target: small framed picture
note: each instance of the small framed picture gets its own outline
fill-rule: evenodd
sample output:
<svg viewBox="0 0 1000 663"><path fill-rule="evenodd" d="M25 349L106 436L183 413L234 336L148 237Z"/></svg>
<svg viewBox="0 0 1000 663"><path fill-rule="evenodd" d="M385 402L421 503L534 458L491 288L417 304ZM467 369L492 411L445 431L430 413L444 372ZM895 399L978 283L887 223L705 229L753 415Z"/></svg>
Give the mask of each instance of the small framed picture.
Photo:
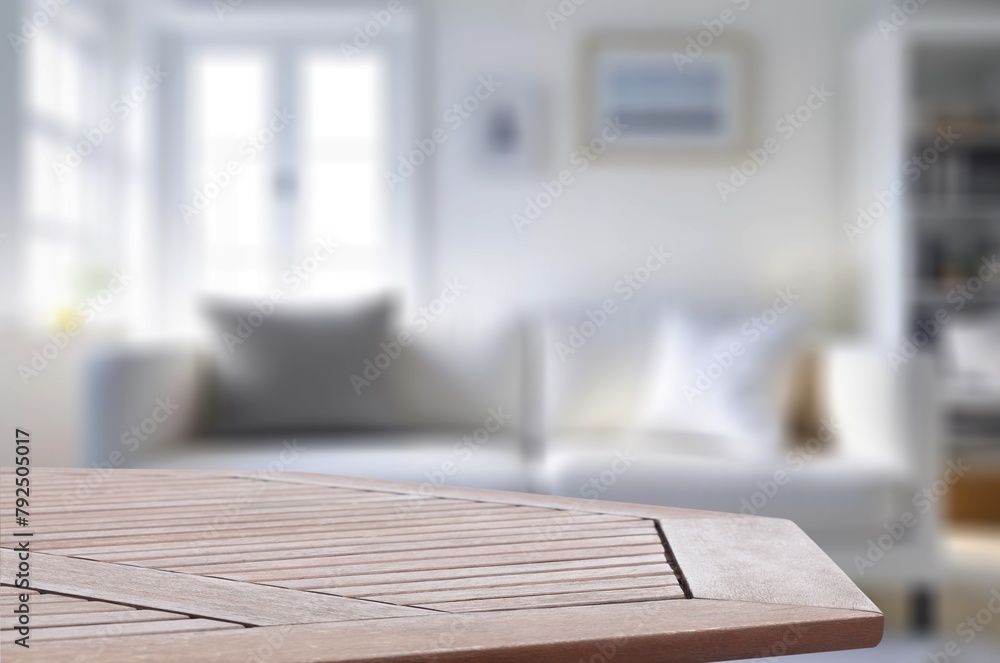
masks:
<svg viewBox="0 0 1000 663"><path fill-rule="evenodd" d="M502 173L520 174L536 172L543 168L547 133L545 123L546 99L544 89L541 83L527 76L510 75L502 77L503 84L470 122L473 126L473 161L480 171L493 174Z"/></svg>
<svg viewBox="0 0 1000 663"><path fill-rule="evenodd" d="M665 156L696 153L731 153L739 150L748 143L748 84L751 68L749 49L740 40L727 35L691 57L689 42L683 35L643 32L615 32L594 35L587 44L582 71L582 126L584 143L610 136L608 150L618 153L647 154Z"/></svg>

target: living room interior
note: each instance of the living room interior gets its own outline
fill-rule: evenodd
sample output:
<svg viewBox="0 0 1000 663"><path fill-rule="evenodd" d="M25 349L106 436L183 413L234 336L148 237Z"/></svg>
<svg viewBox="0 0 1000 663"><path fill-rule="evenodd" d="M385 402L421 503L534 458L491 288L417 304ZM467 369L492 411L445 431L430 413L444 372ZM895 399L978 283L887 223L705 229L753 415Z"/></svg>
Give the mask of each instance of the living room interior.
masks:
<svg viewBox="0 0 1000 663"><path fill-rule="evenodd" d="M9 43L0 61L0 267L9 286L0 303L0 390L6 424L33 431L35 465L58 467L303 471L451 486L497 489L787 518L801 526L886 614L886 641L874 651L817 654L815 661L996 661L1000 648L1000 278L1000 5L982 0L370 0L25 0L0 6L0 26ZM13 446L4 445L0 463L13 465Z"/></svg>

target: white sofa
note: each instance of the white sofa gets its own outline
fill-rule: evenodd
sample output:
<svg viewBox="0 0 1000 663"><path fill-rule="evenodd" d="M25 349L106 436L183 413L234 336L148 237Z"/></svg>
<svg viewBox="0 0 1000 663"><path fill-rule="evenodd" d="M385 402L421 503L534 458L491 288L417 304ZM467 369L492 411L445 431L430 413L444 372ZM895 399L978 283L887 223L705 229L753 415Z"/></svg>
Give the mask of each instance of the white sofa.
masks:
<svg viewBox="0 0 1000 663"><path fill-rule="evenodd" d="M471 487L487 487L519 491L531 490L524 466L521 434L519 330L515 327L479 337L463 344L445 329L423 334L379 377L386 387L378 395L392 394L393 416L381 425L233 432L213 430L212 421L217 379L216 355L203 344L178 344L125 348L113 347L91 356L86 372L86 464L93 466L249 470L284 469ZM281 452L292 442L298 452L292 465L282 465ZM165 418L156 403L166 404L171 411ZM359 397L358 407L367 407Z"/></svg>
<svg viewBox="0 0 1000 663"><path fill-rule="evenodd" d="M410 422L400 421L386 430L336 430L236 436L205 433L202 420L212 362L192 348L116 350L93 357L88 375L88 465L255 470L277 469L283 442L294 440L302 451L287 469L410 481L537 492L792 518L823 544L841 547L831 554L848 570L853 555L906 508L915 491L932 481L933 405L919 373L924 361L915 361L896 374L877 351L841 343L823 350L829 404L839 430L829 449L807 460L781 440L739 440L634 423L630 404L642 401L643 373L653 369L649 347L629 335L596 339L567 365L553 363L552 321L534 319L491 336L492 350L462 356L445 372L455 385L427 381L428 362L400 363L385 375L403 384L412 396ZM177 408L132 451L121 443L125 431L149 418L152 405L169 394ZM483 424L490 407L509 407L513 418L469 454L461 442ZM413 357L447 364L449 347L459 356L462 349L448 343L414 351ZM917 546L912 565L931 569L931 549ZM441 402L440 388L464 402ZM937 527L930 519L920 529Z"/></svg>

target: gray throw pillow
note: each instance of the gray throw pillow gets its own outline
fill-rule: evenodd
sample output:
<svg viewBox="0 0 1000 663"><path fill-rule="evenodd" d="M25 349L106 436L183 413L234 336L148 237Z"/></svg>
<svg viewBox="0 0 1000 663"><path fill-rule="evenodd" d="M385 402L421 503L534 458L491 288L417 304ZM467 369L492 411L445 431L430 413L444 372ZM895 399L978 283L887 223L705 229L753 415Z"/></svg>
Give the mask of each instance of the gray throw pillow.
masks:
<svg viewBox="0 0 1000 663"><path fill-rule="evenodd" d="M378 354L392 316L393 303L388 297L374 301L333 308L299 308L286 304L272 309L269 315L252 303L232 302L214 302L206 306L215 346L216 372L214 431L220 433L239 433L381 429L394 427L394 409L390 403L388 379L383 375L359 392L351 382L351 375L359 373L366 360Z"/></svg>

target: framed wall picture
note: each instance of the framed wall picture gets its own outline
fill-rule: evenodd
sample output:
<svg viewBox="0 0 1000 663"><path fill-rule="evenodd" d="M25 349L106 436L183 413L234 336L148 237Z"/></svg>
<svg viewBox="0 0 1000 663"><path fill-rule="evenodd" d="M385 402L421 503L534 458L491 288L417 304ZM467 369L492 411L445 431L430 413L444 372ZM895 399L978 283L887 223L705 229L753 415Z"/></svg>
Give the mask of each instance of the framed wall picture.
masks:
<svg viewBox="0 0 1000 663"><path fill-rule="evenodd" d="M547 145L546 108L547 104L544 87L539 81L527 76L510 75L497 77L504 82L491 96L489 100L470 120L472 138L473 162L479 171L485 173L534 174L543 168Z"/></svg>
<svg viewBox="0 0 1000 663"><path fill-rule="evenodd" d="M690 56L689 42L684 35L636 31L596 34L588 40L582 60L582 138L586 143L599 138L609 125L621 127L620 135L607 147L611 152L667 156L696 153L709 154L727 154L738 151L748 143L749 107L750 49L738 38L719 39L694 57Z"/></svg>

